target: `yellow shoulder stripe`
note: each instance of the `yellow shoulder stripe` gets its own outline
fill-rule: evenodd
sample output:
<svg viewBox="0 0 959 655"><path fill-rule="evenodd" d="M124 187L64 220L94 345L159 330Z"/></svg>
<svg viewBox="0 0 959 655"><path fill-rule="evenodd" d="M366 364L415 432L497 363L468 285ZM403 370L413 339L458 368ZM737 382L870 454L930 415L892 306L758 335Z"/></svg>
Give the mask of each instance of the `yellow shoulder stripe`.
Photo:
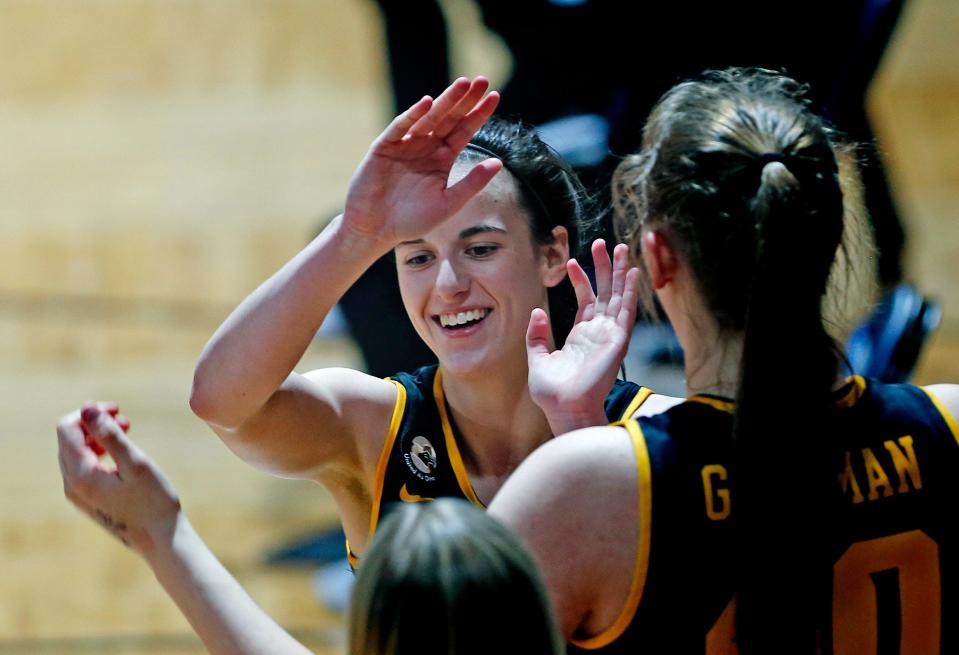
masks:
<svg viewBox="0 0 959 655"><path fill-rule="evenodd" d="M735 413L735 402L724 400L710 396L698 395L694 395L687 398L687 402L694 402L704 404L726 413L733 414Z"/></svg>
<svg viewBox="0 0 959 655"><path fill-rule="evenodd" d="M959 425L948 409L941 402L934 394L924 387L919 387L930 399L948 426L955 440L959 445Z"/></svg>
<svg viewBox="0 0 959 655"><path fill-rule="evenodd" d="M636 556L632 580L627 600L620 614L610 627L599 634L584 640L570 639L571 643L581 648L593 650L605 647L620 637L632 622L642 598L648 571L651 537L651 468L647 446L641 428L636 420L631 419L614 424L625 428L629 433L635 453L638 493L639 517Z"/></svg>
<svg viewBox="0 0 959 655"><path fill-rule="evenodd" d="M617 421L625 421L631 418L642 405L654 392L650 389L646 387L640 387L636 394L620 417L618 417Z"/></svg>
<svg viewBox="0 0 959 655"><path fill-rule="evenodd" d="M391 453L405 412L407 394L404 385L390 378L385 378L396 386L397 396L392 414L388 432L378 459L374 480L374 487L372 497L370 524L368 534L371 539L374 534L378 523L386 471ZM347 558L351 566L355 569L358 561L357 557L353 552L347 539L346 544Z"/></svg>
<svg viewBox="0 0 959 655"><path fill-rule="evenodd" d="M837 408L849 408L856 404L863 394L866 387L866 382L864 378L859 375L848 377L847 381L851 386L849 390L843 397L836 401Z"/></svg>
<svg viewBox="0 0 959 655"><path fill-rule="evenodd" d="M442 386L441 370L437 369L434 380L433 388L434 398L440 417L448 455L459 487L469 501L479 507L485 509L485 505L481 502L473 489L454 436L451 423L449 419L445 401L445 396Z"/></svg>

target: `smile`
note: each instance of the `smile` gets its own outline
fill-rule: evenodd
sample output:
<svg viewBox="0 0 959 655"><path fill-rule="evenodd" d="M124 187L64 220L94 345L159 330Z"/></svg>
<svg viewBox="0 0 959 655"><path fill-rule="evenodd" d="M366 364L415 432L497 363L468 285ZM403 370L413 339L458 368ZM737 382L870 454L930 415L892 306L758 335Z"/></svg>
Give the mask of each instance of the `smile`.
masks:
<svg viewBox="0 0 959 655"><path fill-rule="evenodd" d="M485 309L474 309L467 311L441 314L434 316L434 320L438 322L443 328L461 329L477 323L483 320L488 315L491 310Z"/></svg>

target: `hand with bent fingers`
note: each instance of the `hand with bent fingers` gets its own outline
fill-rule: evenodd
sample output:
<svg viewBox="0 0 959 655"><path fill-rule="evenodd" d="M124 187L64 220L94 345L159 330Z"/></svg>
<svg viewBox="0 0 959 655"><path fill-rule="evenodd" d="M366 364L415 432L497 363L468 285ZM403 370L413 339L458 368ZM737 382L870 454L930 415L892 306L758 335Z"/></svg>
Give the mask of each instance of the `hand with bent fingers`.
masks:
<svg viewBox="0 0 959 655"><path fill-rule="evenodd" d="M471 81L465 78L456 79L436 100L425 97L395 119L373 143L351 180L343 215L343 225L359 235L376 238L392 246L401 241L418 238L445 219L454 214L485 186L502 167L500 160L490 159L477 164L463 179L448 187L450 170L456 158L476 132L492 114L499 100L496 91L484 96L490 84L484 77Z"/></svg>
<svg viewBox="0 0 959 655"><path fill-rule="evenodd" d="M66 497L78 508L116 537L142 555L146 553L157 540L171 536L180 512L180 503L174 488L150 458L126 437L129 422L118 413L116 406L110 403L90 403L62 417L57 426L60 465ZM112 464L100 457L104 452L112 458Z"/></svg>
<svg viewBox="0 0 959 655"><path fill-rule="evenodd" d="M623 244L616 245L611 264L603 239L598 239L591 245L598 291L594 294L587 275L575 259L568 261L567 271L576 293L578 305L576 321L562 349L551 352L549 346L550 324L548 315L540 308L533 310L527 334L527 348L530 392L533 399L549 418L551 428L556 435L580 428L608 424L603 407L605 399L613 385L627 349L636 314L638 290L638 270L628 266L628 248Z"/></svg>

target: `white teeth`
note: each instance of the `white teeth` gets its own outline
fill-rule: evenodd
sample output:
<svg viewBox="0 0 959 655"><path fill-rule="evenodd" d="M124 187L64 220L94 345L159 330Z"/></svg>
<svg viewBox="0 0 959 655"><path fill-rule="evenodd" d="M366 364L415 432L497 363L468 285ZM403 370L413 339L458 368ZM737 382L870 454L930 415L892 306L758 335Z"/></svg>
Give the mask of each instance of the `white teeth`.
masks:
<svg viewBox="0 0 959 655"><path fill-rule="evenodd" d="M440 322L443 327L462 325L468 322L480 320L486 316L489 310L484 309L475 309L465 312L445 314L441 314L439 317Z"/></svg>

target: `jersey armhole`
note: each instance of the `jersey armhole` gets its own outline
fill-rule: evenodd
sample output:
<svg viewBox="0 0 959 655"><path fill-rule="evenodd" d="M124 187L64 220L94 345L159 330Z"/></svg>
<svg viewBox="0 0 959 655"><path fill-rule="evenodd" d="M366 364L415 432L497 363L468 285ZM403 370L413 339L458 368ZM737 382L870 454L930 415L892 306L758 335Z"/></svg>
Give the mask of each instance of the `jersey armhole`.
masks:
<svg viewBox="0 0 959 655"><path fill-rule="evenodd" d="M930 391L924 387L918 387L923 391L933 404L940 414L950 431L957 444L959 444L959 425L951 413L939 399Z"/></svg>
<svg viewBox="0 0 959 655"><path fill-rule="evenodd" d="M374 534L378 523L386 472L391 454L405 413L407 393L405 387L399 382L390 378L385 379L395 385L397 392L397 397L391 417L388 433L378 459L375 473L372 497L370 524L368 534L371 539ZM348 538L346 544L347 559L351 567L355 569L359 558L353 553Z"/></svg>
<svg viewBox="0 0 959 655"><path fill-rule="evenodd" d="M599 649L608 645L620 637L630 625L634 618L642 598L648 571L651 537L651 469L647 445L638 421L630 419L612 424L626 429L630 436L635 455L638 494L639 520L636 556L629 593L624 607L611 626L599 634L586 639L570 639L571 643L578 647L589 650Z"/></svg>

